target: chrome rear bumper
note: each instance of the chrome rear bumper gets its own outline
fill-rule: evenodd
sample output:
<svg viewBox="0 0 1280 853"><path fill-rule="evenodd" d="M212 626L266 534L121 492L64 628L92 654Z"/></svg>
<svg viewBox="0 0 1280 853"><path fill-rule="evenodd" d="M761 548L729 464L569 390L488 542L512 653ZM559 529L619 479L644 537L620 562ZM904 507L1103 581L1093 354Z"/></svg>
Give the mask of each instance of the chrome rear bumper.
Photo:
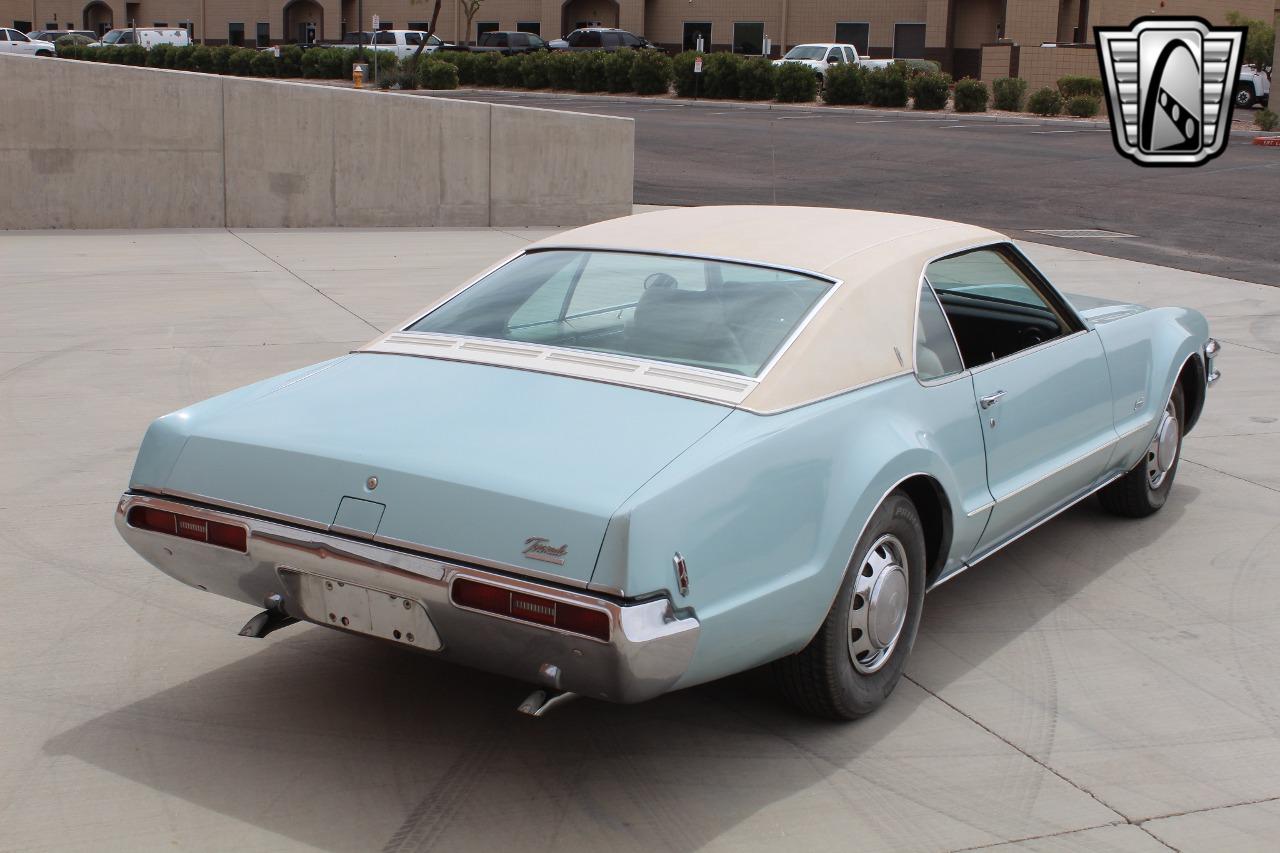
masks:
<svg viewBox="0 0 1280 853"><path fill-rule="evenodd" d="M131 547L161 571L188 585L260 607L270 595L280 595L287 615L343 630L308 616L298 600L297 572L393 594L422 604L438 634L440 647L431 653L454 662L548 687L617 702L638 702L666 693L687 669L697 643L700 625L695 618L678 616L666 598L629 605L544 584L224 510L142 494L126 493L120 498L115 515L116 528ZM610 627L608 641L459 607L450 600L451 585L461 577L519 592L608 612ZM247 553L135 527L128 522L129 511L139 505L247 528Z"/></svg>

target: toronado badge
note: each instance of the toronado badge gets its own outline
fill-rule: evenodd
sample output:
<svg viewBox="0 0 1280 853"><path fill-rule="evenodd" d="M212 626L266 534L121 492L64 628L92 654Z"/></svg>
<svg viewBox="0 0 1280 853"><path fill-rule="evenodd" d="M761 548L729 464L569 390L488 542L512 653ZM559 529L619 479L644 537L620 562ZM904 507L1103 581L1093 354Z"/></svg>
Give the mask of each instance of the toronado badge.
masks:
<svg viewBox="0 0 1280 853"><path fill-rule="evenodd" d="M1245 27L1214 27L1201 18L1143 17L1126 27L1095 27L1095 38L1104 80L1113 141L1118 152L1142 166L1198 166L1225 151L1233 112L1232 85L1241 68Z"/></svg>

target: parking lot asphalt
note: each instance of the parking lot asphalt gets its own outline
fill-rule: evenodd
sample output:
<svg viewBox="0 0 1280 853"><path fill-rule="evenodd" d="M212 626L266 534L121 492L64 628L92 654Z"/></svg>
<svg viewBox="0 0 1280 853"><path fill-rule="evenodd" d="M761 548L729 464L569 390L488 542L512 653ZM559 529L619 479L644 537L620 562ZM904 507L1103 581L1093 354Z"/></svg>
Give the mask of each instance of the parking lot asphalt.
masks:
<svg viewBox="0 0 1280 853"><path fill-rule="evenodd" d="M771 203L863 208L962 220L1040 242L1244 280L1280 285L1280 246L1270 208L1280 191L1280 148L1263 148L1235 135L1221 157L1199 168L1160 169L1136 166L1116 153L1108 130L1056 122L985 122L952 113L888 112L876 114L822 106L768 110L740 103L712 103L667 99L643 100L470 90L453 96L469 99L630 117L636 119L636 201L655 204ZM1031 230L1098 229L1130 236L1060 240Z"/></svg>
<svg viewBox="0 0 1280 853"><path fill-rule="evenodd" d="M1280 290L1029 243L1024 247L1064 290L1202 309L1223 343L1223 376L1190 438L1168 506L1147 521L1116 520L1087 502L931 594L906 679L878 713L852 725L811 720L784 706L758 672L625 707L581 699L537 721L514 712L528 687L315 626L297 625L258 641L235 635L252 609L184 586L154 570L119 540L111 519L145 426L156 416L222 391L347 351L544 230L334 230L0 233L0 587L4 592L0 704L0 847L7 850L646 851L910 850L1271 851L1280 835L1280 573Z"/></svg>

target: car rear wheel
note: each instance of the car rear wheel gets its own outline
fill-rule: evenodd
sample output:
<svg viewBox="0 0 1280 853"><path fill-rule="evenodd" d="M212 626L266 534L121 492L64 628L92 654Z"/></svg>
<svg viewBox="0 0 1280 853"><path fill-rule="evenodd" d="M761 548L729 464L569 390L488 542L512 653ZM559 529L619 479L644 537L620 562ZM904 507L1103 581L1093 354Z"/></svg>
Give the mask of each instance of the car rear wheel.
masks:
<svg viewBox="0 0 1280 853"><path fill-rule="evenodd" d="M1156 431L1143 455L1131 470L1099 493L1100 502L1107 511L1120 516L1139 518L1148 516L1159 510L1165 503L1176 475L1182 443L1182 432L1184 421L1184 400L1181 388L1176 386L1160 418Z"/></svg>
<svg viewBox="0 0 1280 853"><path fill-rule="evenodd" d="M1254 101L1254 92L1251 86L1245 85L1240 85L1235 94L1235 102L1237 106L1244 108L1250 107Z"/></svg>
<svg viewBox="0 0 1280 853"><path fill-rule="evenodd" d="M837 719L854 719L870 713L886 699L898 682L918 631L925 585L925 547L922 523L914 506L904 494L894 492L876 509L861 538L832 607L818 632L805 649L772 665L782 693L794 704L813 715Z"/></svg>
<svg viewBox="0 0 1280 853"><path fill-rule="evenodd" d="M47 50L41 50L36 52L36 56L46 57L50 57L54 55L53 53Z"/></svg>

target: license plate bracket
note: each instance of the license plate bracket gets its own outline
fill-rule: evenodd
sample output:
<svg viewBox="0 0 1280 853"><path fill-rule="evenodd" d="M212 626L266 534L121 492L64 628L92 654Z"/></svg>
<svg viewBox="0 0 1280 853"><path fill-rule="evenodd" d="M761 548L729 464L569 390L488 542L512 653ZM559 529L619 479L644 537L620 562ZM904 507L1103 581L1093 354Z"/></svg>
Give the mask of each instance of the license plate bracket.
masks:
<svg viewBox="0 0 1280 853"><path fill-rule="evenodd" d="M422 602L397 592L362 586L338 579L281 567L280 574L291 594L291 604L296 604L310 621L430 651L440 650L442 643Z"/></svg>

